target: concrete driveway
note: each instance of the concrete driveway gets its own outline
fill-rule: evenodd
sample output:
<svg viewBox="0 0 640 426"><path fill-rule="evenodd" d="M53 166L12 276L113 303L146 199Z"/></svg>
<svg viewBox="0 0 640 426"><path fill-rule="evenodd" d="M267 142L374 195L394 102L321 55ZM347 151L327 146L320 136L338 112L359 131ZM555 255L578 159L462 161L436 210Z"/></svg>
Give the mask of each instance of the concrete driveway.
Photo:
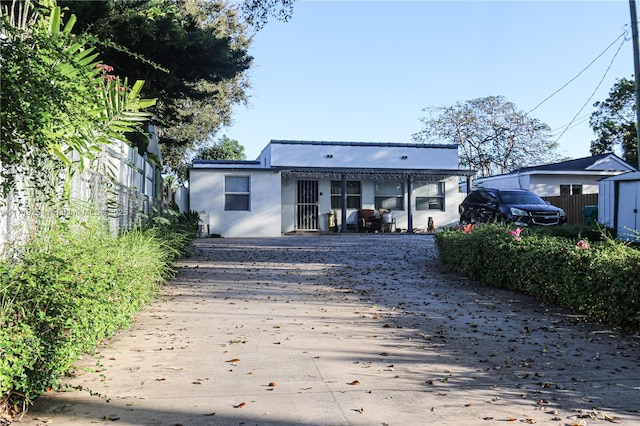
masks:
<svg viewBox="0 0 640 426"><path fill-rule="evenodd" d="M584 425L614 423L640 425L640 336L630 336L600 325L586 323L582 317L511 292L487 288L441 268L431 235L388 234L293 236L269 239L205 239L196 241L194 254L178 263L178 274L165 288L165 299L139 314L133 327L112 339L95 356L80 360L73 376L64 381L67 392L51 392L38 399L22 424L84 425L107 423L126 425L490 425L495 424Z"/></svg>

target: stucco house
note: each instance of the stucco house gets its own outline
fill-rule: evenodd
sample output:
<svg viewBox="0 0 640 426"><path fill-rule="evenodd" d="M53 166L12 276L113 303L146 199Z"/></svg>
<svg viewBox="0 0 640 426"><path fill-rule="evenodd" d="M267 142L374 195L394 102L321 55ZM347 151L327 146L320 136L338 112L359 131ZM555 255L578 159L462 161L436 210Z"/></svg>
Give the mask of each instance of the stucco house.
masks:
<svg viewBox="0 0 640 426"><path fill-rule="evenodd" d="M225 237L271 237L293 232L349 232L358 230L358 213L361 209L388 210L393 217L395 227L388 230L412 232L417 229L427 230L429 217L436 226L457 222L459 205L458 182L460 177L466 177L469 184L474 171L458 169L458 145L437 144L271 140L255 161L230 161L194 160L189 172L189 209L200 212L205 219L209 234Z"/></svg>
<svg viewBox="0 0 640 426"><path fill-rule="evenodd" d="M515 188L526 189L531 191L542 197L587 194L597 194L599 190L599 181L605 178L636 170L635 168L613 153L607 153L598 155L554 163L537 166L525 167L511 173L475 179L473 186L501 189Z"/></svg>

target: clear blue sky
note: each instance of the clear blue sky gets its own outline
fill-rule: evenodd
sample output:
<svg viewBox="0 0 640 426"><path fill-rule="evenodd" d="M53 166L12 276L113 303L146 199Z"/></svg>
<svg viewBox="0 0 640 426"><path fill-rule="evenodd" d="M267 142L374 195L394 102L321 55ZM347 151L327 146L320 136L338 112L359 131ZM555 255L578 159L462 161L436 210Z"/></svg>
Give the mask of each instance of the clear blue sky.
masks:
<svg viewBox="0 0 640 426"><path fill-rule="evenodd" d="M295 3L293 17L287 24L272 20L256 35L250 53L254 57L250 105L235 107L234 125L220 132L243 144L248 159L255 159L270 139L341 141L410 142L412 134L420 130L423 107L444 105L487 96L502 95L526 113L575 77L599 55L606 52L574 81L530 114L548 124L558 138L564 127L577 116L575 123L559 140L561 155L572 158L588 156L593 133L587 123L595 101L603 101L617 78L633 76L633 60L628 0L598 1L299 1ZM630 33L626 36L606 50L626 29Z"/></svg>

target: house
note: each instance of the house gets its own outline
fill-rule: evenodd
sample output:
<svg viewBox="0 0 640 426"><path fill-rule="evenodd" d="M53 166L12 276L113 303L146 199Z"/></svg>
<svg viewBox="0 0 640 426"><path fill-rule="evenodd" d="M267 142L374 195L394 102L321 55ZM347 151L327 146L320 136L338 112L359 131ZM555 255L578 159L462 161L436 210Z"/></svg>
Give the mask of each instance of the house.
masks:
<svg viewBox="0 0 640 426"><path fill-rule="evenodd" d="M270 237L292 232L327 232L334 229L343 232L358 230L358 214L361 209L390 210L396 229L411 232L417 229L426 229L430 218L437 226L457 222L459 201L458 182L460 177L470 178L475 172L458 168L458 145L402 143L344 142L271 140L255 161L229 161L195 160L189 171L189 209L200 212L208 221L209 233L226 237Z"/></svg>
<svg viewBox="0 0 640 426"><path fill-rule="evenodd" d="M600 180L600 185L598 203L598 222L616 231L617 238L624 240L631 241L640 242L640 172L630 172Z"/></svg>
<svg viewBox="0 0 640 426"><path fill-rule="evenodd" d="M612 152L598 155L549 164L522 168L511 173L475 179L473 187L489 187L499 189L519 188L529 190L542 197L588 194L597 194L599 190L599 180L627 172L637 170Z"/></svg>

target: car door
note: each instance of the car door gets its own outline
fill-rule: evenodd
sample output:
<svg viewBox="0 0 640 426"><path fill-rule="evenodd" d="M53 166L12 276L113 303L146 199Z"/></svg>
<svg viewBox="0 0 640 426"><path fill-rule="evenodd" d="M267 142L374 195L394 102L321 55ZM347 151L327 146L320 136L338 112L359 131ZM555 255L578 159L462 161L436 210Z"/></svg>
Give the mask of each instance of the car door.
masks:
<svg viewBox="0 0 640 426"><path fill-rule="evenodd" d="M464 210L465 211L461 212L463 217L463 221L473 222L480 221L484 210L485 200L484 191L480 190L476 190L469 195L465 201L464 206Z"/></svg>
<svg viewBox="0 0 640 426"><path fill-rule="evenodd" d="M495 220L499 215L499 200L497 194L493 191L485 191L483 194L483 206L482 211L483 221Z"/></svg>

